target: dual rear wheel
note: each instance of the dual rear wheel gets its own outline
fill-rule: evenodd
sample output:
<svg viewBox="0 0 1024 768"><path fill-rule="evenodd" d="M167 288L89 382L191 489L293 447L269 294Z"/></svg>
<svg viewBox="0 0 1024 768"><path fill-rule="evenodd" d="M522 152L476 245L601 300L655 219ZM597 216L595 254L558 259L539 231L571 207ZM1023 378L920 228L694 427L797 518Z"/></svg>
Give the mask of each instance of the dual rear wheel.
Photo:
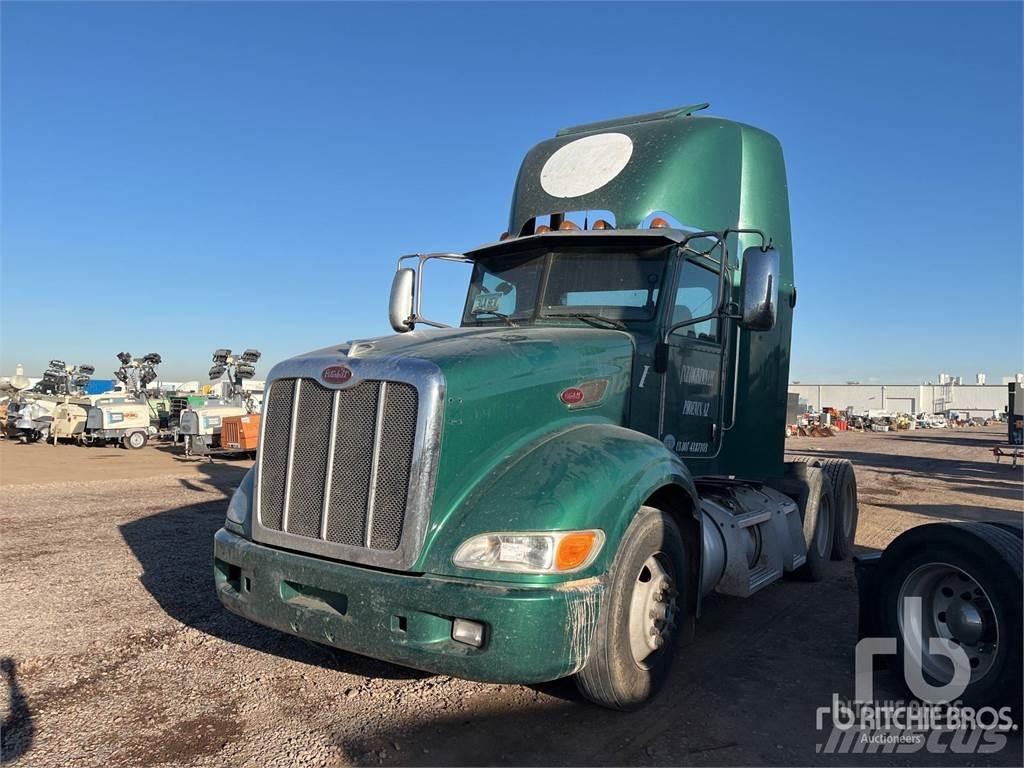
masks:
<svg viewBox="0 0 1024 768"><path fill-rule="evenodd" d="M787 469L789 475L805 483L813 482L810 475L819 474L810 470L815 469L825 476L828 484L832 514L831 534L832 538L828 556L833 560L844 560L852 556L859 518L857 487L853 466L848 460L839 458L821 458L810 456L791 456L788 460ZM813 498L816 492L812 490L807 497L800 498L801 509L806 509L805 504L808 499Z"/></svg>

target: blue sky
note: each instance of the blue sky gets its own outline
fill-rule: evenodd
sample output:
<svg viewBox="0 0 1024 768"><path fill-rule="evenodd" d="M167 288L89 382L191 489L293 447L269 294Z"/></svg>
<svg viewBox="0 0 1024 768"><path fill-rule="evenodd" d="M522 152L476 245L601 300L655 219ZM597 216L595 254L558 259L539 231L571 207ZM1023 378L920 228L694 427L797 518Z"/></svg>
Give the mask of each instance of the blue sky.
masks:
<svg viewBox="0 0 1024 768"><path fill-rule="evenodd" d="M762 126L782 139L788 164L799 302L794 329L792 379L924 381L944 370L968 378L980 370L995 378L1022 369L1022 18L1020 3L611 5L97 4L2 4L2 283L0 287L0 373L23 361L33 376L50 357L94 363L102 374L116 366L116 351L161 352L166 380L202 377L214 347L261 347L264 364L344 339L386 333L386 299L396 256L413 251L463 249L492 240L504 229L517 165L530 146L565 125L702 101L712 102L710 113ZM429 306L453 319L461 307L461 276L440 276L428 285Z"/></svg>

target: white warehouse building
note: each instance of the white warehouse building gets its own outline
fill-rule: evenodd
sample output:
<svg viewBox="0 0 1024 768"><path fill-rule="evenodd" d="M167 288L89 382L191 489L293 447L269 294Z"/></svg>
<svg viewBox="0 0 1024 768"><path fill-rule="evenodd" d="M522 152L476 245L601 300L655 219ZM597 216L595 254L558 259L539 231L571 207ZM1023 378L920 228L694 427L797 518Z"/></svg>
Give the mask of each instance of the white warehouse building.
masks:
<svg viewBox="0 0 1024 768"><path fill-rule="evenodd" d="M882 412L915 414L922 413L948 414L953 411L964 417L994 417L1005 412L1008 402L1008 390L1006 385L963 384L812 384L802 382L789 384L789 393L799 395L800 410L820 411L824 407L831 407L843 412L851 407L855 413Z"/></svg>

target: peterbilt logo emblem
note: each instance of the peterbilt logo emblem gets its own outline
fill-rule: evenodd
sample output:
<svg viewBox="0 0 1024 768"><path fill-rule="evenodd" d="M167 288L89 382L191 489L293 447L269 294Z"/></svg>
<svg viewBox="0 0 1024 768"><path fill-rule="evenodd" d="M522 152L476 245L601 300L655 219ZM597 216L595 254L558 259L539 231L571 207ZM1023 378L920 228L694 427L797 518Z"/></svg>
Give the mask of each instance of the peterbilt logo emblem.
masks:
<svg viewBox="0 0 1024 768"><path fill-rule="evenodd" d="M342 384L348 382L352 377L352 372L348 367L340 365L335 365L325 368L322 372L321 377L324 382L330 384Z"/></svg>
<svg viewBox="0 0 1024 768"><path fill-rule="evenodd" d="M577 387L571 387L562 391L559 396L561 401L567 405L573 405L578 404L584 400L585 394L583 390Z"/></svg>

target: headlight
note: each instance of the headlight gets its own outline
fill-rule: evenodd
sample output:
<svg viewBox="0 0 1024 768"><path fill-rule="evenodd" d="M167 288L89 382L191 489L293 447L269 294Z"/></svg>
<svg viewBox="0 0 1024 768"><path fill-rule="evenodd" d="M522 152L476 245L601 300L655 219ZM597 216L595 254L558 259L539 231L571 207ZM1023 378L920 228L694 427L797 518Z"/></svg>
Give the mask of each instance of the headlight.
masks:
<svg viewBox="0 0 1024 768"><path fill-rule="evenodd" d="M528 573L565 573L580 570L594 561L605 540L603 531L595 529L579 531L515 533L493 533L478 535L464 542L458 549L453 558L454 564L461 567L488 570Z"/></svg>
<svg viewBox="0 0 1024 768"><path fill-rule="evenodd" d="M243 478L241 483L232 496L226 514L225 527L239 534L243 533L252 509L253 485L253 471L251 468Z"/></svg>

